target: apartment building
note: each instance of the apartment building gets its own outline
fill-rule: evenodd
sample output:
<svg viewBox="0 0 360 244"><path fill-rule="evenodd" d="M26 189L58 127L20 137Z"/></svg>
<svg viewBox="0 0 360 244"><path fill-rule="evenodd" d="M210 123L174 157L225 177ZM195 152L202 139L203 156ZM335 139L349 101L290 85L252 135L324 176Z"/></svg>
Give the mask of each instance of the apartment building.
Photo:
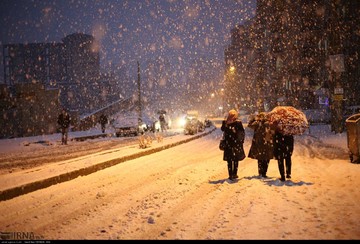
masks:
<svg viewBox="0 0 360 244"><path fill-rule="evenodd" d="M92 36L80 33L75 33L64 37L61 43L43 43L9 44L3 45L4 84L1 84L0 101L0 109L3 115L1 119L2 128L0 133L1 137L18 136L25 136L51 133L56 132L56 120L53 116L59 113L61 107L65 107L75 115L93 111L99 105L100 95L99 97L100 61L99 49L95 40Z"/></svg>
<svg viewBox="0 0 360 244"><path fill-rule="evenodd" d="M265 110L279 104L291 104L303 109L316 108L323 106L340 107L350 104L360 104L360 97L358 93L360 89L360 57L360 38L359 31L360 2L355 0L346 1L342 0L334 0L298 1L258 0L255 18L249 22L234 28L231 33L232 39L231 44L225 49L225 90L228 106L243 108L248 108L253 111Z"/></svg>

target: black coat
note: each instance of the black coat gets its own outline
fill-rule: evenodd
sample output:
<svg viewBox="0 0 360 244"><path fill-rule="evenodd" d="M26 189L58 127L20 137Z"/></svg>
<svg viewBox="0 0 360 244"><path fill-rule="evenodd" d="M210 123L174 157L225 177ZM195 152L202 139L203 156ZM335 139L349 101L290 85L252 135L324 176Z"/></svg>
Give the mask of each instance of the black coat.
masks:
<svg viewBox="0 0 360 244"><path fill-rule="evenodd" d="M294 146L294 137L291 135L284 135L278 132L276 132L274 138L274 157L279 160L284 159L288 157L291 157L293 152Z"/></svg>
<svg viewBox="0 0 360 244"><path fill-rule="evenodd" d="M265 119L261 120L251 119L248 124L248 127L254 130L253 138L252 139L252 143L249 152L248 157L259 160L268 160L273 158L274 157L273 150L274 152L273 145L273 138L274 130L272 130L270 125Z"/></svg>
<svg viewBox="0 0 360 244"><path fill-rule="evenodd" d="M108 122L107 116L105 115L101 115L99 119L100 124L103 125L107 124Z"/></svg>
<svg viewBox="0 0 360 244"><path fill-rule="evenodd" d="M62 113L58 116L58 120L57 121L61 128L68 128L70 125L71 119L69 114L67 113Z"/></svg>
<svg viewBox="0 0 360 244"><path fill-rule="evenodd" d="M224 161L238 161L243 160L246 156L244 152L243 145L245 137L245 131L243 127L242 122L238 120L230 124L226 124L226 123L225 119L222 123L221 129L224 133L225 142L226 146L224 151L223 158Z"/></svg>

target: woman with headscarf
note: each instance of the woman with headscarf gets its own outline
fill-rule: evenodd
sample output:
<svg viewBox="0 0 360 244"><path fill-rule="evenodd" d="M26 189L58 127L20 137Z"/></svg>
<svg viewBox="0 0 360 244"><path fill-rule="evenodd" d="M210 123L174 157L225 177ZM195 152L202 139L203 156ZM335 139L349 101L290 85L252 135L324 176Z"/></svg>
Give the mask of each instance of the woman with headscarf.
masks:
<svg viewBox="0 0 360 244"><path fill-rule="evenodd" d="M248 157L255 159L257 159L258 165L258 172L261 177L267 178L267 173L268 167L270 160L274 157L273 150L273 138L275 133L275 129L271 125L266 118L266 112L261 112L249 120L248 127L254 130L251 146L249 152Z"/></svg>
<svg viewBox="0 0 360 244"><path fill-rule="evenodd" d="M243 147L245 136L245 131L242 123L238 118L238 112L234 109L230 110L226 119L222 123L221 129L224 134L225 143L225 147L223 155L223 161L227 161L229 177L230 180L234 180L238 177L237 173L238 169L238 162L244 159L245 155Z"/></svg>

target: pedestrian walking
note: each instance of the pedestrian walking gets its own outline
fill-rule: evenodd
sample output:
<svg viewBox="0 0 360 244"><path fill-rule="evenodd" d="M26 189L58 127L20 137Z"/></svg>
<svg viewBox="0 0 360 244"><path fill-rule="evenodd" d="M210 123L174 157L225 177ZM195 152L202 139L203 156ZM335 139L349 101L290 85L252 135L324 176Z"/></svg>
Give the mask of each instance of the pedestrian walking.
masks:
<svg viewBox="0 0 360 244"><path fill-rule="evenodd" d="M286 166L286 178L291 178L291 173L292 161L291 159L294 147L294 139L293 135L287 135L283 134L278 131L276 131L274 138L274 156L278 161L278 166L280 175L280 179L281 181L285 181L285 168ZM284 164L285 162L285 167L284 168Z"/></svg>
<svg viewBox="0 0 360 244"><path fill-rule="evenodd" d="M67 145L68 133L71 121L71 118L69 114L66 110L67 109L62 109L62 110L58 117L57 122L59 125L61 130L62 138L61 136L62 145Z"/></svg>
<svg viewBox="0 0 360 244"><path fill-rule="evenodd" d="M252 141L248 155L248 157L252 158L257 160L258 166L258 174L262 177L267 178L267 172L269 163L272 158L274 158L273 147L273 142L275 131L270 124L266 118L266 112L262 112L250 119L248 123L248 127L254 130Z"/></svg>
<svg viewBox="0 0 360 244"><path fill-rule="evenodd" d="M105 114L101 114L100 119L99 117L99 122L101 126L102 133L105 133L106 125L108 123L108 119L106 115Z"/></svg>
<svg viewBox="0 0 360 244"><path fill-rule="evenodd" d="M161 131L163 132L167 130L167 126L164 114L160 114L159 119Z"/></svg>
<svg viewBox="0 0 360 244"><path fill-rule="evenodd" d="M237 173L238 169L238 163L246 157L243 147L245 136L245 131L242 123L238 118L238 112L234 109L229 111L226 119L222 121L221 131L223 131L225 143L225 147L223 155L223 160L227 162L229 178L230 180L234 180L238 177Z"/></svg>

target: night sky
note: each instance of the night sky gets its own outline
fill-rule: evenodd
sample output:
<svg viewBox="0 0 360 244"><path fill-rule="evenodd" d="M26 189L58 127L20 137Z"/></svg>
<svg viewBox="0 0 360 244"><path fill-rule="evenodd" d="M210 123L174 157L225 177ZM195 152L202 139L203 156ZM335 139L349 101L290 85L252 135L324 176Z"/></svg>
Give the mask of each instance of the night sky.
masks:
<svg viewBox="0 0 360 244"><path fill-rule="evenodd" d="M101 67L115 67L136 60L142 61L155 57L166 58L176 67L187 63L192 59L203 57L223 62L224 48L229 44L230 30L237 25L252 17L255 13L255 0L204 0L198 1L190 0L186 1L168 0L130 0L126 1L94 0L0 0L0 44L19 43L60 42L63 37L76 32L80 32L93 35L100 43Z"/></svg>

